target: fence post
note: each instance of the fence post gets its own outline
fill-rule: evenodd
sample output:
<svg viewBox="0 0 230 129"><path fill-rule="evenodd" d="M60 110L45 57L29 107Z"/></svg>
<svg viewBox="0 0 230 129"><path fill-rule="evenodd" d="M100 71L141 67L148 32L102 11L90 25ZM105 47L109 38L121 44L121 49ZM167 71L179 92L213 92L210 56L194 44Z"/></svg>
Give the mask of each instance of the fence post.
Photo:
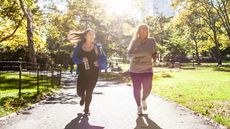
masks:
<svg viewBox="0 0 230 129"><path fill-rule="evenodd" d="M60 72L59 81L59 87L61 84L62 72L62 68L60 68Z"/></svg>
<svg viewBox="0 0 230 129"><path fill-rule="evenodd" d="M52 61L51 68L51 86L54 87L54 67L53 69L54 65Z"/></svg>
<svg viewBox="0 0 230 129"><path fill-rule="evenodd" d="M21 82L22 69L21 62L19 62L19 98L21 98L21 88L22 80Z"/></svg>
<svg viewBox="0 0 230 129"><path fill-rule="evenodd" d="M40 67L38 63L37 65L37 96L40 92L39 85L39 78L40 80L39 76L39 73Z"/></svg>

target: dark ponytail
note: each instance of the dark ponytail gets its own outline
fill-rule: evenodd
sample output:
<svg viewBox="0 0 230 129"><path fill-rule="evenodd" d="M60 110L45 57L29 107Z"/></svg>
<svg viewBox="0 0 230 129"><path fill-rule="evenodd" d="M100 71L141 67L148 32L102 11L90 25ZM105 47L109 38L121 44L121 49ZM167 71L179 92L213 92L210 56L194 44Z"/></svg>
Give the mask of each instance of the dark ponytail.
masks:
<svg viewBox="0 0 230 129"><path fill-rule="evenodd" d="M71 42L77 43L78 45L82 45L86 42L86 38L85 37L89 31L93 31L90 29L88 29L82 32L70 31L68 36L68 40Z"/></svg>

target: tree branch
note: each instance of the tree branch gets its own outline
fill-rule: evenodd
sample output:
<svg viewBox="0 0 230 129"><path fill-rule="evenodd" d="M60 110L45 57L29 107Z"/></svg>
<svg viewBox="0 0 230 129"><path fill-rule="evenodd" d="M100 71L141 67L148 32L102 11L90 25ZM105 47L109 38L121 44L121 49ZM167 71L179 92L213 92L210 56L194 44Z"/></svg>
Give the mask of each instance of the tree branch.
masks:
<svg viewBox="0 0 230 129"><path fill-rule="evenodd" d="M0 43L8 39L14 35L20 26L24 18L24 16L23 16L16 27L14 31L9 35L1 39L0 38Z"/></svg>
<svg viewBox="0 0 230 129"><path fill-rule="evenodd" d="M212 40L213 41L215 41L211 34L210 34L207 32L203 30L200 30L209 36Z"/></svg>

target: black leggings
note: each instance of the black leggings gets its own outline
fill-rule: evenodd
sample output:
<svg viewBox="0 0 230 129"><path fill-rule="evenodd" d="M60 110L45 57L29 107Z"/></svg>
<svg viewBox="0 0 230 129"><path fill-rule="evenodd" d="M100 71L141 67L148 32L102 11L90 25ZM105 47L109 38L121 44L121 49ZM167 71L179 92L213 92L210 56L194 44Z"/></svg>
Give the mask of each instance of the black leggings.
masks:
<svg viewBox="0 0 230 129"><path fill-rule="evenodd" d="M93 71L88 71L80 72L77 80L77 92L78 96L83 97L85 97L85 108L89 108L90 103L91 103L93 91L96 85L98 77L99 71L100 70L91 70Z"/></svg>

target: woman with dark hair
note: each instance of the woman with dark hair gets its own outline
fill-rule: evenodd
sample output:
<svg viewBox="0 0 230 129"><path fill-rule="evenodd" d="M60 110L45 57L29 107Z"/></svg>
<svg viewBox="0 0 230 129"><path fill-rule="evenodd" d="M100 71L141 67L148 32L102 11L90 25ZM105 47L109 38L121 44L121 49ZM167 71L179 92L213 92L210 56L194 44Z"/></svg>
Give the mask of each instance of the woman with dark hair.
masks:
<svg viewBox="0 0 230 129"><path fill-rule="evenodd" d="M148 25L144 24L140 24L142 25L139 25L135 34L128 48L128 57L130 60L130 69L129 69L133 85L133 92L134 96L137 106L137 114L142 114L143 110L147 110L147 105L146 100L150 93L152 88L152 80L153 74L152 65L153 61L156 57L156 43L154 39L153 38L149 38L149 29ZM142 96L141 95L141 91L143 91Z"/></svg>
<svg viewBox="0 0 230 129"><path fill-rule="evenodd" d="M77 95L81 97L80 104L81 106L85 105L85 106L84 110L85 114L89 114L89 109L92 98L93 91L96 85L98 77L100 70L108 68L107 67L107 58L102 49L102 48L94 43L95 36L95 32L90 29L88 29L83 32L71 32L68 37L70 41L78 41L78 45L74 48L73 58L73 62L78 65L77 66L77 73L79 73L77 81Z"/></svg>

